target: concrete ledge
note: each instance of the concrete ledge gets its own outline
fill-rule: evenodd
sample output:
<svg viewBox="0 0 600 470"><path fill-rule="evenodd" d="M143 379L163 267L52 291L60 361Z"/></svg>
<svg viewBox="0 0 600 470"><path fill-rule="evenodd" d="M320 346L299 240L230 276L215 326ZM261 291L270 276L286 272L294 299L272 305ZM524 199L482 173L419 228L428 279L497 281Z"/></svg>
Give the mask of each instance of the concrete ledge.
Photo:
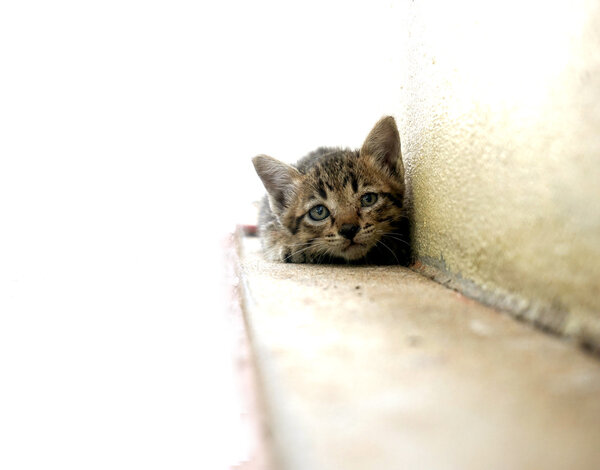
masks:
<svg viewBox="0 0 600 470"><path fill-rule="evenodd" d="M569 344L456 293L408 269L399 267L358 267L278 264L265 262L260 255L258 239L245 238L242 242L241 270L245 313L264 391L277 462L275 468L284 470L433 469L576 469L600 469L600 364L597 359Z"/></svg>
<svg viewBox="0 0 600 470"><path fill-rule="evenodd" d="M526 321L543 330L554 334L563 336L595 354L600 354L600 318L589 312L581 311L570 311L557 304L552 304L543 301L530 299L516 293L503 290L497 286L486 288L447 269L441 261L425 258L411 265L411 269L449 288L457 291L475 300L509 313L518 319Z"/></svg>

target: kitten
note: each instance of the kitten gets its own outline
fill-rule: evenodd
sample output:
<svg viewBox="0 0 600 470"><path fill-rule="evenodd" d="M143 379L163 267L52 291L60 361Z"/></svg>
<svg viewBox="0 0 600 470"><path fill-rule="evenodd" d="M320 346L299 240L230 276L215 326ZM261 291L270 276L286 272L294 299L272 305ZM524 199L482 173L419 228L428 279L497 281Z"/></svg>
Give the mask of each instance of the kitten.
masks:
<svg viewBox="0 0 600 470"><path fill-rule="evenodd" d="M402 161L399 135L394 118L387 116L379 120L369 134L360 150L320 147L292 166L265 155L255 156L253 164L267 191L259 213L259 233L267 260L300 263L341 263L409 264L410 258L408 220L404 205L404 169Z"/></svg>

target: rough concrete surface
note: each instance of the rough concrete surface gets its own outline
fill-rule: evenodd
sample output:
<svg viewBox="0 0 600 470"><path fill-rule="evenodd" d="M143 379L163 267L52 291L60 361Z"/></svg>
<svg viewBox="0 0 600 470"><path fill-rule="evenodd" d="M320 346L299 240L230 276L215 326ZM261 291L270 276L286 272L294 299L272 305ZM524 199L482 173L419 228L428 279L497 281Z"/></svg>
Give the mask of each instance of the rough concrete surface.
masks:
<svg viewBox="0 0 600 470"><path fill-rule="evenodd" d="M265 262L259 254L258 239L243 239L241 269L245 312L264 393L277 459L276 470L515 469L599 469L600 463L600 361L566 341L545 334L402 267L362 267L282 264Z"/></svg>
<svg viewBox="0 0 600 470"><path fill-rule="evenodd" d="M422 263L437 269L441 276L451 276L457 288L474 287L469 294L553 330L600 348L600 81L600 3L588 0L565 2L528 1L484 2L460 0L453 2L405 2L401 8L407 43L401 53L405 64L399 85L403 90L397 113L408 179L412 192L415 252Z"/></svg>

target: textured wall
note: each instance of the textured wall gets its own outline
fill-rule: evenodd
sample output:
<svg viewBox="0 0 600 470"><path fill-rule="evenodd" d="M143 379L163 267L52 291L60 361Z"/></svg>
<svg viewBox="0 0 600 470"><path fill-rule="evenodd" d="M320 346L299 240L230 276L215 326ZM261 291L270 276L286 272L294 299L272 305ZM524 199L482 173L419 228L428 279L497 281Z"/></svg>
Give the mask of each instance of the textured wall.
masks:
<svg viewBox="0 0 600 470"><path fill-rule="evenodd" d="M466 2L406 3L407 67L404 73L400 119L404 154L412 187L416 252L424 269L473 296L593 345L600 346L600 9L597 1L521 2Z"/></svg>

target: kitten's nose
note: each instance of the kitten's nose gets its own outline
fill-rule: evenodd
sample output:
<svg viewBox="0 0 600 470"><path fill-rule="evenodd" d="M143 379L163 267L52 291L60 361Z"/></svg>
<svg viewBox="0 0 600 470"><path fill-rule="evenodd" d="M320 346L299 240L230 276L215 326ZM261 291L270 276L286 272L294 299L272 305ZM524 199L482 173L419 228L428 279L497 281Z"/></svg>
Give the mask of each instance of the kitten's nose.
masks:
<svg viewBox="0 0 600 470"><path fill-rule="evenodd" d="M356 233L359 231L360 227L356 225L352 224L342 224L342 225L339 230L339 234L346 238L350 240L352 240Z"/></svg>

